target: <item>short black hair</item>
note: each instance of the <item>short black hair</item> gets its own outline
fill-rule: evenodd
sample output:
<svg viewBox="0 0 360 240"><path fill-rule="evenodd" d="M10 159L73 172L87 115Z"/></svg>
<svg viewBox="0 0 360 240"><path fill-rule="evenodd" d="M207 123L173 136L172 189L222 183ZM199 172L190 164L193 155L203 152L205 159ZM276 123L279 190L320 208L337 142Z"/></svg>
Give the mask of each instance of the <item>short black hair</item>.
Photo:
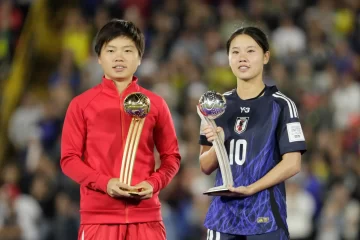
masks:
<svg viewBox="0 0 360 240"><path fill-rule="evenodd" d="M140 29L133 23L129 21L118 19L112 19L100 29L96 36L95 41L95 51L98 56L100 56L103 45L118 37L127 37L133 41L138 51L140 57L144 55L145 43L144 36Z"/></svg>
<svg viewBox="0 0 360 240"><path fill-rule="evenodd" d="M255 40L259 46L263 49L264 53L268 51L269 51L269 46L268 39L265 33L260 29L256 27L251 26L249 27L243 27L239 28L234 32L232 33L230 37L227 41L226 46L227 50L227 54L229 54L229 51L231 43L235 37L236 37L239 35L245 34L249 36Z"/></svg>

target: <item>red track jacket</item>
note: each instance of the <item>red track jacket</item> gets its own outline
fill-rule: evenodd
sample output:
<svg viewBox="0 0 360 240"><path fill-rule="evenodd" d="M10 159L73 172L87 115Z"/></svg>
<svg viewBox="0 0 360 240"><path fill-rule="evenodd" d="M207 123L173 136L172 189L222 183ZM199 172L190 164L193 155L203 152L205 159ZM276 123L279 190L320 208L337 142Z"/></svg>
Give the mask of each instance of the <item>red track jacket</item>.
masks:
<svg viewBox="0 0 360 240"><path fill-rule="evenodd" d="M65 175L80 184L81 200L80 204L81 224L112 224L161 221L160 202L158 196L160 190L165 187L179 170L180 158L177 139L169 109L165 101L157 95L139 86L135 76L132 82L120 95L114 83L110 80L103 78L102 83L74 98L68 107L63 128L61 146L61 167ZM146 180L154 187L154 193L152 199L142 200L136 200L121 198L113 198L106 194L108 181L112 178L119 178L123 152L131 118L123 109L123 102L125 97L132 92L140 92L149 97L151 104L149 113L146 118L139 142L133 172L131 186ZM160 153L161 165L155 172L154 148Z"/></svg>

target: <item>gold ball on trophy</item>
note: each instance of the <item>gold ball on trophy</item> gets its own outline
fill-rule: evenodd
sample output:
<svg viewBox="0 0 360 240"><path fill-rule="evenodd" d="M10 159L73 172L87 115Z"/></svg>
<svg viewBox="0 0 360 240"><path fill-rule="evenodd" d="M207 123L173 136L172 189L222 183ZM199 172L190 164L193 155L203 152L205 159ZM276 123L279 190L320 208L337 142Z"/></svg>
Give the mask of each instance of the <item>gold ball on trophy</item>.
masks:
<svg viewBox="0 0 360 240"><path fill-rule="evenodd" d="M135 118L145 118L149 112L150 110L150 100L147 96L142 93L138 92L134 93L132 93L127 96L124 100L124 106L125 112Z"/></svg>

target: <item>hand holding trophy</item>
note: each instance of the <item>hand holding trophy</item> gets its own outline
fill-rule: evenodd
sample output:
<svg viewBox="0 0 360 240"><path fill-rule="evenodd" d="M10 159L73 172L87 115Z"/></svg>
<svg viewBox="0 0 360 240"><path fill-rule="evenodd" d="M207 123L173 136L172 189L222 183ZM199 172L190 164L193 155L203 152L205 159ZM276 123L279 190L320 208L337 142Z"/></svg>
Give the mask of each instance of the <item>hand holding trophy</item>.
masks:
<svg viewBox="0 0 360 240"><path fill-rule="evenodd" d="M226 100L222 94L212 91L208 91L202 95L199 101L197 108L198 115L200 116L201 120L215 129L217 126L214 120L219 117L225 112L226 106ZM228 157L224 144L224 138L219 133L215 133L217 134L216 138L213 142L219 165L222 178L223 185L211 188L203 194L215 196L218 195L218 196L231 194L228 188L229 184L231 187L233 184L233 179Z"/></svg>
<svg viewBox="0 0 360 240"><path fill-rule="evenodd" d="M132 93L127 96L124 101L124 106L125 112L131 116L132 118L127 136L123 154L122 163L120 173L120 182L124 183L130 186L131 184L133 170L137 149L144 123L146 117L150 110L150 99L145 95L141 93L137 92L138 93ZM137 194L139 192L130 192L133 194ZM137 190L141 192L141 189Z"/></svg>

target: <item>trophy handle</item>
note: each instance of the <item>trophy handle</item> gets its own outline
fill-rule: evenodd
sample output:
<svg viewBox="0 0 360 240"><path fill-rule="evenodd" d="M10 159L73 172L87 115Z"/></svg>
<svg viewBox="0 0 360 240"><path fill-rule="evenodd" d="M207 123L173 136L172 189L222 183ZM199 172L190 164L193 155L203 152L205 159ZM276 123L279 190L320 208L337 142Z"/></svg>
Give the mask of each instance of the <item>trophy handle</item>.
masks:
<svg viewBox="0 0 360 240"><path fill-rule="evenodd" d="M203 115L198 106L197 107L197 112L200 118L203 122L205 122L215 128L217 127L215 122L213 121L215 120L211 120ZM217 137L220 138L220 141L224 142L224 136L225 135L216 133Z"/></svg>
<svg viewBox="0 0 360 240"><path fill-rule="evenodd" d="M145 118L138 119L136 118L132 118L129 129L125 145L124 150L120 172L120 176L119 180L124 183L128 185L131 185L133 169L137 150L140 138L145 120Z"/></svg>
<svg viewBox="0 0 360 240"><path fill-rule="evenodd" d="M213 146L214 146L218 161L220 169L222 175L223 187L227 188L229 184L230 185L233 186L233 179L229 161L224 144L224 138L223 134L220 134L216 133L217 137L216 138L213 142ZM217 126L214 120L208 118L203 115L199 109L199 107L197 107L197 112L201 119L203 121L210 125L214 128L218 127Z"/></svg>

